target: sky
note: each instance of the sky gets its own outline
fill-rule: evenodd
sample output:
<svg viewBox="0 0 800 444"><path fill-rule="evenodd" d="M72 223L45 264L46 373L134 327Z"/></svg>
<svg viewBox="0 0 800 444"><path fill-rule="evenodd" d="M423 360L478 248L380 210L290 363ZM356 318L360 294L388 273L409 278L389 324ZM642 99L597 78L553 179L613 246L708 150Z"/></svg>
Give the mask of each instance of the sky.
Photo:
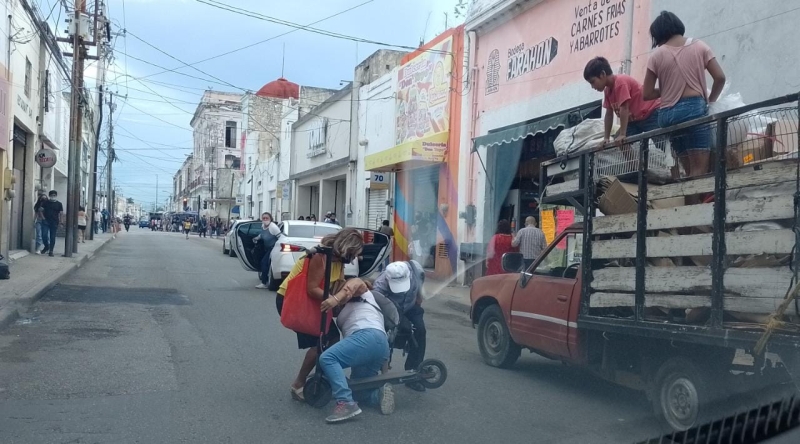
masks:
<svg viewBox="0 0 800 444"><path fill-rule="evenodd" d="M284 77L301 85L340 89L343 81L352 80L354 67L381 46L318 34L219 9L203 2L221 3L286 21L306 25L325 18L315 28L387 44L413 47L431 39L447 28L463 22L453 14L458 0L308 0L108 0L108 13L115 36L112 40L114 59L106 78L106 90L114 93L116 106L113 118L115 148L119 161L113 165L113 178L119 192L151 210L155 201L163 207L172 192L172 177L192 150L192 131L189 123L204 89L235 92L252 91L281 76L283 51L285 46ZM195 65L202 72L182 65L180 61L192 64L269 38L273 40ZM45 17L58 0L33 0ZM97 75L96 65L89 65L86 70L87 84L93 85L92 78ZM51 17L50 22L56 23L57 11Z"/></svg>

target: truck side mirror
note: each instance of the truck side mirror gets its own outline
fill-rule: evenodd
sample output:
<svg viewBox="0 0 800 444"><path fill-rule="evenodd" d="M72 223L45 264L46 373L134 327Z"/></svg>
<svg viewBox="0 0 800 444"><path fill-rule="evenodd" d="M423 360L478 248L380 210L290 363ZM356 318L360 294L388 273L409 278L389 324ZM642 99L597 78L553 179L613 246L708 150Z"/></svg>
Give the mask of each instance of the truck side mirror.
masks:
<svg viewBox="0 0 800 444"><path fill-rule="evenodd" d="M505 253L502 257L502 266L503 270L509 273L515 273L521 271L523 264L523 255L520 253Z"/></svg>

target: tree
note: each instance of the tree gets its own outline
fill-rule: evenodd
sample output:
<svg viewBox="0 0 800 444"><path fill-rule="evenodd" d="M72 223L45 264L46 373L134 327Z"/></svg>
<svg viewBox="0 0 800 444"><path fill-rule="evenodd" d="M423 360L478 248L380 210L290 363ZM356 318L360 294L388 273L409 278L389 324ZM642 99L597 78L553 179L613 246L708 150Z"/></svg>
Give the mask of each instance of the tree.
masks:
<svg viewBox="0 0 800 444"><path fill-rule="evenodd" d="M127 199L127 204L134 204L134 199L130 197L128 198Z"/></svg>
<svg viewBox="0 0 800 444"><path fill-rule="evenodd" d="M468 12L468 8L469 6L467 1L465 0L458 0L458 3L455 5L454 10L454 14L456 18L465 18Z"/></svg>

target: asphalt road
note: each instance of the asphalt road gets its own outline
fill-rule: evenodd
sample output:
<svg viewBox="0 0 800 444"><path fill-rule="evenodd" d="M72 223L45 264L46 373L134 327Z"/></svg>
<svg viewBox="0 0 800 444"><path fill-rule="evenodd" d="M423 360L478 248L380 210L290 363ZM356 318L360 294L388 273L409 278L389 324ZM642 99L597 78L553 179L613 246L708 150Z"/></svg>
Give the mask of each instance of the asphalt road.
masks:
<svg viewBox="0 0 800 444"><path fill-rule="evenodd" d="M293 334L279 324L272 292L254 289L256 274L244 270L236 259L221 255L221 242L133 228L106 247L94 260L47 294L15 324L0 332L0 443L259 443L388 442L411 443L449 442L458 443L627 443L657 435L659 429L643 394L614 386L575 369L526 353L513 370L493 369L482 362L476 343L476 335L465 315L454 311L434 297L425 304L429 339L428 356L443 359L450 375L445 386L422 394L397 386L397 412L388 417L370 409L350 423L328 425L323 421L333 404L321 411L292 400L288 388L302 357Z"/></svg>

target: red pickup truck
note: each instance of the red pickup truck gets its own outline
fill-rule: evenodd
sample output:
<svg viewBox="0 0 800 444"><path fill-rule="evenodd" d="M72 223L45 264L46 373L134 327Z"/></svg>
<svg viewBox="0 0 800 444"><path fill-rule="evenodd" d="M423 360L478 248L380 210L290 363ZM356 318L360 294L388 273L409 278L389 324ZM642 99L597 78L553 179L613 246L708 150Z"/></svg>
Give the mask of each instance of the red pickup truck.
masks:
<svg viewBox="0 0 800 444"><path fill-rule="evenodd" d="M491 366L509 368L516 362L524 348L547 358L582 367L602 378L627 387L644 391L653 404L656 415L668 426L675 430L685 430L717 415L716 410L707 408L708 404L733 394L732 386L751 393L757 388L774 387L788 381L783 365L756 357L749 366L737 366L734 357L748 348L747 343L714 337L709 332L685 330L680 334L628 325L614 325L624 320L611 317L607 328L582 321L581 309L582 295L581 255L584 228L577 223L562 232L529 269L521 273L522 257L517 253L509 253L503 256L503 265L508 274L487 276L476 280L471 289L471 320L477 327L479 348L484 361ZM739 376L759 374L743 383L730 370L738 370ZM755 373L754 366L762 368Z"/></svg>

